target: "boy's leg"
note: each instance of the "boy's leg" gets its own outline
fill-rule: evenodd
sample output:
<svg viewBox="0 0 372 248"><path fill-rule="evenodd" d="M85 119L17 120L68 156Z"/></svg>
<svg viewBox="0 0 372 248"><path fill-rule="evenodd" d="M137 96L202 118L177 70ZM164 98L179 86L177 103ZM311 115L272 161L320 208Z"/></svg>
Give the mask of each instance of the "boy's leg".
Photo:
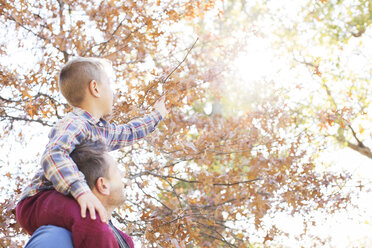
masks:
<svg viewBox="0 0 372 248"><path fill-rule="evenodd" d="M72 235L74 247L102 247L115 248L119 246L114 235L110 228L106 223L102 223L98 215L96 220L90 219L90 215L88 213L86 218L82 218L80 208L76 200L69 196L66 196L54 190L41 192L34 196L23 200L18 204L16 210L17 220L26 231L31 234L39 227L45 225L53 225L62 227L72 231Z"/></svg>
<svg viewBox="0 0 372 248"><path fill-rule="evenodd" d="M27 233L31 235L35 232L37 228L41 226L39 223L40 218L39 217L39 212L42 211L42 205L45 200L50 194L51 191L42 191L33 196L27 198L22 200L17 204L16 209L16 217L17 221L20 225Z"/></svg>

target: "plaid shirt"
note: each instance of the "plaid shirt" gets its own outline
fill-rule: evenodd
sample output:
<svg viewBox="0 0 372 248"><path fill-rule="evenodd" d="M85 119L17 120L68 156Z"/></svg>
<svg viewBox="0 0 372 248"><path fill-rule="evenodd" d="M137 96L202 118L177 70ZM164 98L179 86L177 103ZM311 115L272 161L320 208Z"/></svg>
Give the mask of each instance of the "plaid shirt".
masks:
<svg viewBox="0 0 372 248"><path fill-rule="evenodd" d="M22 192L21 199L32 196L41 191L51 189L55 189L64 194L70 194L76 199L84 193L90 191L90 189L85 180L84 176L79 170L69 155L77 146L85 141L100 141L107 145L109 150L115 150L125 146L128 146L142 139L154 130L157 125L162 118L159 112L156 110L142 118L134 120L126 124L121 125L111 124L102 119L98 120L84 110L79 108L75 108L69 113L54 126L49 135L49 142L43 155L41 161L42 168L37 172L32 181Z"/></svg>

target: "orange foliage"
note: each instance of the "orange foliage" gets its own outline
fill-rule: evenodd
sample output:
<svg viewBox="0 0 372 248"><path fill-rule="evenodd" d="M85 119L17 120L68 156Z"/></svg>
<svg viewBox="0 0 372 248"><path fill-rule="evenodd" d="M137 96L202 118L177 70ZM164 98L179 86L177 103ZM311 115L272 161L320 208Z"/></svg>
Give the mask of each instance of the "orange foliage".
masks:
<svg viewBox="0 0 372 248"><path fill-rule="evenodd" d="M189 57L168 79L164 80L186 54L193 41L182 40L170 31L172 24L180 22L192 22L214 8L219 1L128 1L39 1L18 0L5 2L0 8L2 26L17 30L20 47L29 39L37 40L37 62L32 70L25 72L1 65L0 82L1 98L0 118L3 122L12 123L17 121L36 122L50 126L70 109L58 94L57 77L60 67L73 56L95 56L109 58L113 63L117 79L118 93L111 121L121 123L143 114L165 92L171 112L169 116L145 142L123 150L122 159L131 183L127 190L136 192L115 217L126 226L126 230L130 235L141 237L143 247L247 247L255 231L247 231L248 227L242 227L237 223L254 223L251 227L265 231L262 242L270 242L281 232L274 226L265 226L262 221L265 216L274 214L278 211L305 213L318 208L330 209L341 208L348 199L337 194L329 196L326 189L332 186L339 177L331 174L319 174L315 171L308 148L312 136L304 131L297 131L293 118L287 114L284 100L277 98L271 99L240 116L213 113L209 116L195 107L197 103L205 104L210 94L223 95L223 68L234 56L235 44L226 47L216 34L199 33L200 40L191 51ZM11 201L7 200L0 204L2 215L1 228L1 246L22 246L14 237L21 234L21 230L15 226L13 213L9 210ZM127 212L137 213L138 217L133 220L124 217ZM148 59L153 62L153 69L145 69L145 63ZM139 160L134 159L145 153L153 155Z"/></svg>

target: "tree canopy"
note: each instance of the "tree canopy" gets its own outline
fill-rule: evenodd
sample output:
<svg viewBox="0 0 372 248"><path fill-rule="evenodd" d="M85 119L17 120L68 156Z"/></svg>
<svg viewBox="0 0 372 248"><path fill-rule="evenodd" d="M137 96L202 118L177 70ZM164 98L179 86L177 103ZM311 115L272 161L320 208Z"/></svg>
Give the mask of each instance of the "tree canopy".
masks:
<svg viewBox="0 0 372 248"><path fill-rule="evenodd" d="M112 61L116 80L114 85L117 100L110 121L117 123L124 123L149 111L156 100L165 93L170 113L154 133L143 142L120 150L117 154L128 179L128 200L114 215L125 231L144 247L254 247L283 245L282 237L291 236L270 220L281 214L299 217L304 227L296 238L300 241L306 238L308 227L317 225L317 212L332 214L350 206L354 192L343 189L353 176L344 172L327 169L317 158L329 145L336 148L348 147L371 160L371 101L372 97L370 48L372 4L370 0L338 0L300 1L289 10L270 1L210 1L130 0L90 1L51 0L47 1L0 1L1 44L0 101L1 138L5 140L17 136L27 146L28 140L22 140L28 127L46 131L71 109L58 91L57 77L62 65L75 56L89 56L106 58ZM23 247L24 234L15 222L14 207L19 193L38 166L39 157L31 163L24 161L7 169L9 162L0 161L1 177L13 184L1 186L0 209L2 213L0 243L2 247ZM237 58L248 56L252 39L260 37L270 41L269 46L275 51L273 59L286 59L281 67L293 72L291 81L284 85L279 71L251 80L243 77L240 68L253 72L236 62ZM325 244L325 240L316 237L311 239L309 246ZM350 66L355 60L361 68Z"/></svg>

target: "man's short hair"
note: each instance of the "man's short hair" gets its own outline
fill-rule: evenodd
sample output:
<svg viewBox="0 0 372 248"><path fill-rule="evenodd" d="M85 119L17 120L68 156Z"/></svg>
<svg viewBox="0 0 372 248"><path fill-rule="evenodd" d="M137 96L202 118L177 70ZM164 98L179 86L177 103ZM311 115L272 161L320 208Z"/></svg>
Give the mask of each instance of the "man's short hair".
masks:
<svg viewBox="0 0 372 248"><path fill-rule="evenodd" d="M89 57L76 57L78 58L71 59L68 63L64 65L59 75L59 87L62 94L71 106L77 106L82 103L89 86L89 83L94 80L100 83L104 78L105 74L111 66L111 62L109 60L105 59Z"/></svg>
<svg viewBox="0 0 372 248"><path fill-rule="evenodd" d="M99 177L108 177L109 173L109 165L106 160L104 155L107 151L106 147L103 143L96 141L98 142L88 142L77 146L72 152L70 156L77 166L78 168L84 175L88 185L92 190L95 185Z"/></svg>

